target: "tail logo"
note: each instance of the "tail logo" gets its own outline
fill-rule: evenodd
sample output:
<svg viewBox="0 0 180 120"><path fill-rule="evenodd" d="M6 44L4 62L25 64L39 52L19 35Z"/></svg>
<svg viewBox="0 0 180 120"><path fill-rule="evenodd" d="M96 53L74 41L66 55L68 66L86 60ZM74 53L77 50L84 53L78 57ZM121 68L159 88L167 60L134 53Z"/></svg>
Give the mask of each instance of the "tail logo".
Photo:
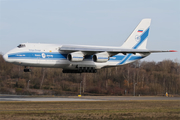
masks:
<svg viewBox="0 0 180 120"><path fill-rule="evenodd" d="M135 39L138 43L141 39L142 38L138 35L137 36L136 34Z"/></svg>

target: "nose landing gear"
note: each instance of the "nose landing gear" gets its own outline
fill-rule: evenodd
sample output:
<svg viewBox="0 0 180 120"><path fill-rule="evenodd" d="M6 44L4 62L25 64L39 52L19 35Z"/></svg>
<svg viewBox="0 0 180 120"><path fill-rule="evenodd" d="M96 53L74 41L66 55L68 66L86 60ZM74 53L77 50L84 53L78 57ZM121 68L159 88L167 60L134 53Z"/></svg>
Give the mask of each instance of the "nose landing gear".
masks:
<svg viewBox="0 0 180 120"><path fill-rule="evenodd" d="M31 72L31 69L26 67L25 65L24 72Z"/></svg>

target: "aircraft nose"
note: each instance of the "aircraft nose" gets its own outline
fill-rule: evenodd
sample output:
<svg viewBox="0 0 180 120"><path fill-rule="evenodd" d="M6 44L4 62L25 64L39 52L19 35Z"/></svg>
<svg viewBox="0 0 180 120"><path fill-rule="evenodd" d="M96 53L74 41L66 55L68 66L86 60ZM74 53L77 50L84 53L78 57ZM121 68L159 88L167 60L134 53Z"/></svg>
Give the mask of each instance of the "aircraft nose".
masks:
<svg viewBox="0 0 180 120"><path fill-rule="evenodd" d="M7 61L8 59L8 55L6 54L4 55L3 56L4 60Z"/></svg>

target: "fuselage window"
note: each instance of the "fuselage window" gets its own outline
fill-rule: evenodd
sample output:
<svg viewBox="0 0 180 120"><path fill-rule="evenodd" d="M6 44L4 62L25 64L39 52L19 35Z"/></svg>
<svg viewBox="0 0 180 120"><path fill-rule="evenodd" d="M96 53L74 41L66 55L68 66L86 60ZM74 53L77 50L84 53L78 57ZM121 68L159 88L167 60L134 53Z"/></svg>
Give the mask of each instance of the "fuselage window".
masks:
<svg viewBox="0 0 180 120"><path fill-rule="evenodd" d="M21 44L16 47L20 48L25 47L25 44Z"/></svg>

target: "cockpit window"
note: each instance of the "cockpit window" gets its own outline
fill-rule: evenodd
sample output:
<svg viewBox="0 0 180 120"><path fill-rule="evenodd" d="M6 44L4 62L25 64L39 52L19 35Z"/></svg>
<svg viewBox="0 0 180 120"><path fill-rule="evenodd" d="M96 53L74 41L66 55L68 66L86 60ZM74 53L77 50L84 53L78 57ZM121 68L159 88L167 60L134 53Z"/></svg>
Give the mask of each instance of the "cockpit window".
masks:
<svg viewBox="0 0 180 120"><path fill-rule="evenodd" d="M26 47L25 44L19 44L17 47L19 48Z"/></svg>

